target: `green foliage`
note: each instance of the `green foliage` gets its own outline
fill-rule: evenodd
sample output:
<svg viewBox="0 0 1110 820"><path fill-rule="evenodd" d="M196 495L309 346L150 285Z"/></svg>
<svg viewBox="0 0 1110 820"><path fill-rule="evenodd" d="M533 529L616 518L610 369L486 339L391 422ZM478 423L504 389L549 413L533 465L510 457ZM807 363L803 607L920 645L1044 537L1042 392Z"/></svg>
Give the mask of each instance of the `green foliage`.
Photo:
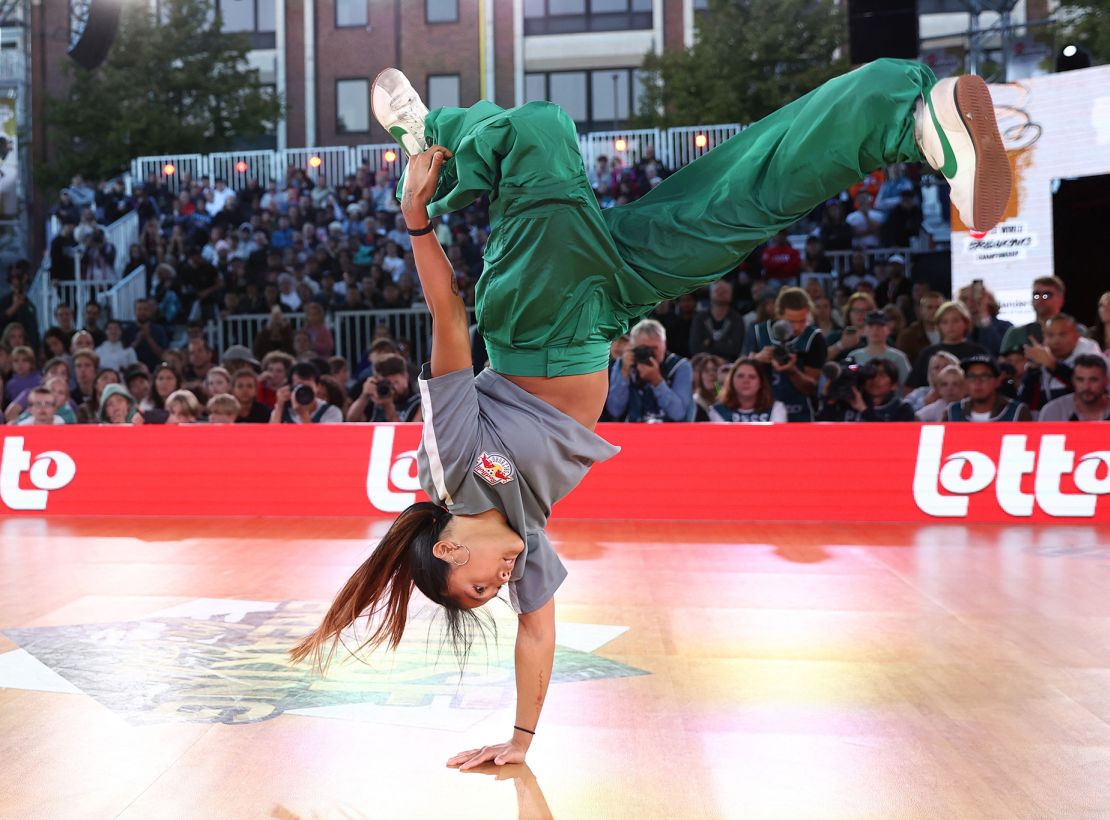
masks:
<svg viewBox="0 0 1110 820"><path fill-rule="evenodd" d="M71 63L64 69L71 83L67 97L46 99L49 165L37 171L40 181L51 187L65 184L74 173L107 177L126 170L133 156L230 150L239 142L267 133L280 116L281 104L272 88L262 84L257 70L249 67L246 57L250 45L245 35L223 32L220 20L211 13L212 0L162 0L163 21L155 20L148 3L125 3L119 34L105 63L91 73Z"/></svg>
<svg viewBox="0 0 1110 820"><path fill-rule="evenodd" d="M1060 0L1058 9L1055 15L1061 22L1058 35L1058 46L1062 47L1066 43L1073 43L1081 46L1090 53L1093 65L1110 63L1110 0Z"/></svg>
<svg viewBox="0 0 1110 820"><path fill-rule="evenodd" d="M846 24L843 11L834 0L711 0L709 9L697 15L695 44L689 49L648 55L643 66L647 79L636 122L639 127L687 125L697 123L754 122L847 69L846 61L834 59L835 52L846 43Z"/></svg>

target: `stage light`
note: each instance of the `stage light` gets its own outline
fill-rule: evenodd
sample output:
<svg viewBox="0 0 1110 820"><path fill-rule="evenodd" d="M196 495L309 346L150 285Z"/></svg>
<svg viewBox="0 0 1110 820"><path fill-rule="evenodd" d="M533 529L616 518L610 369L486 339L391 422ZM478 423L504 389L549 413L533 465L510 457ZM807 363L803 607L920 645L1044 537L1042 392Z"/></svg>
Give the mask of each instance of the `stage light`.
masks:
<svg viewBox="0 0 1110 820"><path fill-rule="evenodd" d="M176 168L174 164L170 163L166 163L163 167L163 172L165 176L171 176L175 174Z"/></svg>
<svg viewBox="0 0 1110 820"><path fill-rule="evenodd" d="M395 151L391 150L387 150L384 154L384 160L388 163L394 163L397 159L397 155Z"/></svg>
<svg viewBox="0 0 1110 820"><path fill-rule="evenodd" d="M1066 44L1058 53L1055 60L1055 71L1060 72L1089 68L1092 64L1090 54L1083 48L1074 44Z"/></svg>
<svg viewBox="0 0 1110 820"><path fill-rule="evenodd" d="M309 166L315 169L320 167L322 164L322 159L318 155L314 155L309 158L308 163Z"/></svg>
<svg viewBox="0 0 1110 820"><path fill-rule="evenodd" d="M615 142L615 149L619 152L623 152L627 150L627 141L622 138L618 138Z"/></svg>
<svg viewBox="0 0 1110 820"><path fill-rule="evenodd" d="M236 171L241 174L247 172L248 168L248 164L244 161L241 160L236 163L235 168Z"/></svg>
<svg viewBox="0 0 1110 820"><path fill-rule="evenodd" d="M708 139L707 135L703 134L696 134L694 141L696 148L705 148L708 143Z"/></svg>

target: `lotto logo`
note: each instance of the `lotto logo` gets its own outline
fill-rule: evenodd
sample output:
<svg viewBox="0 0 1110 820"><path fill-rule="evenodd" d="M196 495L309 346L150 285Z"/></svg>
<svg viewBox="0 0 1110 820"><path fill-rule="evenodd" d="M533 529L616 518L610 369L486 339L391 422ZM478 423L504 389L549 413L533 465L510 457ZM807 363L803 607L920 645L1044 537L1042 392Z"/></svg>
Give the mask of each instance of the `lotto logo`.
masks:
<svg viewBox="0 0 1110 820"><path fill-rule="evenodd" d="M372 505L383 512L401 512L415 502L420 485L417 469L415 450L404 451L393 457L395 427L379 425L374 427L366 485L367 496Z"/></svg>
<svg viewBox="0 0 1110 820"><path fill-rule="evenodd" d="M970 496L986 491L993 484L999 507L1010 516L1031 517L1036 506L1052 517L1094 517L1099 496L1110 494L1110 451L1094 451L1079 455L1068 449L1065 435L1042 435L1037 450L1028 449L1026 435L1004 435L996 457L972 449L943 455L944 426L927 425L921 429L913 486L913 495L918 508L927 514L939 517L965 517L968 513ZM1064 477L1070 477L1078 492L1064 492L1062 486ZM1033 493L1023 490L1023 478L1033 475Z"/></svg>
<svg viewBox="0 0 1110 820"><path fill-rule="evenodd" d="M76 472L75 462L68 454L58 451L48 451L40 453L32 459L31 453L24 449L24 437L12 436L4 439L3 453L0 457L0 500L11 510L46 510L49 491L61 489L71 482ZM37 489L25 489L20 486L22 474L29 472L29 481Z"/></svg>

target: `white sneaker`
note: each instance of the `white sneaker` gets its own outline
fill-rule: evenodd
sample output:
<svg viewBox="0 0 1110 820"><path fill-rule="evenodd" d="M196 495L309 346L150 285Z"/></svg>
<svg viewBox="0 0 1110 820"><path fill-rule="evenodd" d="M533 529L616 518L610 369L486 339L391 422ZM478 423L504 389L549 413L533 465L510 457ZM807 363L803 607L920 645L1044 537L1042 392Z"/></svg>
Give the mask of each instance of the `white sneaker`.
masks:
<svg viewBox="0 0 1110 820"><path fill-rule="evenodd" d="M411 84L402 72L395 68L387 68L379 73L373 83L371 94L371 108L378 122L411 157L427 149L424 128L424 120L429 111Z"/></svg>
<svg viewBox="0 0 1110 820"><path fill-rule="evenodd" d="M1011 169L998 128L990 92L982 78L973 74L940 80L917 106L915 134L918 145L929 164L947 178L951 186L951 201L973 235L985 235L1001 220L1011 195L1012 181Z"/></svg>

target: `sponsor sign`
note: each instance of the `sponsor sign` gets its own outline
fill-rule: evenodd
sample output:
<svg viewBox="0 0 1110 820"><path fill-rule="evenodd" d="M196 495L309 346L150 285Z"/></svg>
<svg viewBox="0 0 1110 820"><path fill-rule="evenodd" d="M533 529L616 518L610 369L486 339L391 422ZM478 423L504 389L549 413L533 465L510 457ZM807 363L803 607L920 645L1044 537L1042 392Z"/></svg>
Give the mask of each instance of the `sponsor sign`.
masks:
<svg viewBox="0 0 1110 820"><path fill-rule="evenodd" d="M1095 423L968 424L938 425L898 424L729 424L599 425L598 433L623 449L617 457L596 466L577 489L554 507L554 517L590 519L784 521L958 521L979 522L1110 521L1110 425ZM201 516L349 516L389 518L424 496L415 465L421 429L418 424L298 426L23 427L15 434L0 434L0 515ZM512 453L474 453L475 471L490 483L529 479L528 466L512 461Z"/></svg>

